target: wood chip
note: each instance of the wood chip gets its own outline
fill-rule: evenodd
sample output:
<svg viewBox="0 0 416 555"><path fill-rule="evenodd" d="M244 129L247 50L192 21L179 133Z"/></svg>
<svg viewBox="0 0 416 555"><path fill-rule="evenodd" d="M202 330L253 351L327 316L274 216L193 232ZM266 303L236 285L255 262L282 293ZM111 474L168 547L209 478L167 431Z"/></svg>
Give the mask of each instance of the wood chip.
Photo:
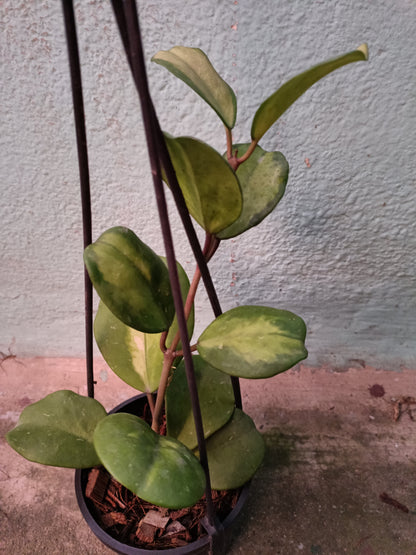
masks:
<svg viewBox="0 0 416 555"><path fill-rule="evenodd" d="M163 531L166 527L170 519L169 516L163 516L159 511L153 510L149 510L145 516L141 521L141 522L155 527Z"/></svg>
<svg viewBox="0 0 416 555"><path fill-rule="evenodd" d="M136 535L139 540L145 543L152 543L155 537L158 530L159 529L151 525L145 523L142 519L139 523L137 528Z"/></svg>
<svg viewBox="0 0 416 555"><path fill-rule="evenodd" d="M169 524L166 528L165 534L163 534L162 538L165 538L177 536L181 534L185 534L186 532L186 528L178 521L174 521L170 523Z"/></svg>
<svg viewBox="0 0 416 555"><path fill-rule="evenodd" d="M402 396L397 399L391 399L391 403L393 408L393 420L398 421L403 414L407 413L412 421L416 420L412 412L416 412L416 398L409 396Z"/></svg>
<svg viewBox="0 0 416 555"><path fill-rule="evenodd" d="M88 480L85 492L86 497L96 502L102 502L106 494L108 485L110 479L107 473L102 472L100 468L93 468L89 474Z"/></svg>
<svg viewBox="0 0 416 555"><path fill-rule="evenodd" d="M109 528L117 524L125 525L127 524L127 520L125 515L124 514L117 511L113 511L108 513L107 513L102 516L101 521L104 528Z"/></svg>

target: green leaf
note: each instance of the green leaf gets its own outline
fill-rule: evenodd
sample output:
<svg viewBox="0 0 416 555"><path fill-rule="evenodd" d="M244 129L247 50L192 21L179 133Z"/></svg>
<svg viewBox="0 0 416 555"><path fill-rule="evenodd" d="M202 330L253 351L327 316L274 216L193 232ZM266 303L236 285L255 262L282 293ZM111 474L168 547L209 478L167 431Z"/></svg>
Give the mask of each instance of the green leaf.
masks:
<svg viewBox="0 0 416 555"><path fill-rule="evenodd" d="M238 219L227 228L216 234L219 239L227 239L239 235L248 229L257 225L274 209L284 194L289 172L289 166L284 156L279 152L268 152L257 146L249 159L239 166L236 172L241 188L243 196L243 209ZM233 152L237 150L239 158L246 152L250 144L233 145Z"/></svg>
<svg viewBox="0 0 416 555"><path fill-rule="evenodd" d="M31 461L47 465L72 468L86 468L97 465L100 461L93 446L93 433L96 426L106 415L104 407L96 400L81 396L69 390L62 390L52 393L41 400L28 406L23 410L16 427L7 434L6 438L9 445L21 455Z"/></svg>
<svg viewBox="0 0 416 555"><path fill-rule="evenodd" d="M265 449L263 439L257 430L251 418L241 410L236 408L232 419L223 427L208 439L206 444L211 483L212 487L217 490L238 488L247 482L254 474L263 460Z"/></svg>
<svg viewBox="0 0 416 555"><path fill-rule="evenodd" d="M252 124L251 135L253 140L258 141L287 109L307 90L318 81L333 71L347 64L354 62L368 60L368 48L366 44L362 44L358 49L338 57L319 64L304 72L296 76L287 82L265 101L261 105L256 113Z"/></svg>
<svg viewBox="0 0 416 555"><path fill-rule="evenodd" d="M183 445L175 439L158 435L142 420L136 416L124 413L119 413L110 415L99 423L94 434L94 445L104 466L118 481L131 491L148 502L164 507L179 508L192 505L198 501L203 494L205 486L205 474L197 458Z"/></svg>
<svg viewBox="0 0 416 555"><path fill-rule="evenodd" d="M198 356L193 356L193 361L205 437L209 437L226 423L233 414L235 401L230 377L209 365ZM168 435L177 439L190 449L194 449L197 445L197 439L189 391L187 382L184 362L182 361L174 372L173 378L168 388L166 396L166 408L167 430Z"/></svg>
<svg viewBox="0 0 416 555"><path fill-rule="evenodd" d="M108 309L104 303L100 302L94 324L94 333L97 344L105 360L112 370L124 381L141 392L153 392L158 388L163 364L163 354L160 348L160 342L161 334L146 334L136 330L124 324ZM182 296L185 303L189 287L189 281L185 272L179 263L177 263L178 274L181 287ZM169 331L166 342L169 346L178 329L176 314ZM188 322L188 334L192 335L194 320L194 312L193 307ZM174 366L180 362L179 356L175 361Z"/></svg>
<svg viewBox="0 0 416 555"><path fill-rule="evenodd" d="M97 344L103 357L111 369L126 383L142 392L153 392L158 388L162 367L159 359L163 360L163 355L160 349L159 344L161 334L146 334L127 326L122 322L107 308L101 300L94 323L94 333Z"/></svg>
<svg viewBox="0 0 416 555"><path fill-rule="evenodd" d="M230 310L221 315L207 327L198 340L198 351L201 357L213 366L228 374L245 378L264 378L272 376L287 370L308 356L304 345L306 327L302 319L289 311L259 306L241 306Z"/></svg>
<svg viewBox="0 0 416 555"><path fill-rule="evenodd" d="M167 330L171 325L174 315L174 305L170 286L168 270L162 260L129 229L119 226L105 231L96 242L88 246L84 252L84 260L93 285L102 300L118 319L130 327L146 333L155 333Z"/></svg>
<svg viewBox="0 0 416 555"><path fill-rule="evenodd" d="M212 65L205 53L201 49L180 46L176 46L167 51L159 51L151 60L163 66L189 86L211 106L228 128L233 128L236 120L236 98L234 93L230 86L221 78Z"/></svg>
<svg viewBox="0 0 416 555"><path fill-rule="evenodd" d="M176 175L190 213L201 226L209 233L215 234L227 227L239 217L242 209L242 196L240 186L237 177L229 165L220 154L207 144L192 138L186 137L173 138L165 134L166 142Z"/></svg>

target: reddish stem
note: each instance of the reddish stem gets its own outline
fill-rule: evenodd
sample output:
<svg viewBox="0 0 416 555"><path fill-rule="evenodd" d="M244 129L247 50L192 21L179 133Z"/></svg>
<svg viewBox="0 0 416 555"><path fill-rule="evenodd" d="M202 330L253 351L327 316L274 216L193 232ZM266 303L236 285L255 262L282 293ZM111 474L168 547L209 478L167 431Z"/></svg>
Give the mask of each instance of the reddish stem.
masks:
<svg viewBox="0 0 416 555"><path fill-rule="evenodd" d="M175 351L180 341L180 331L177 332L168 348L166 346L167 331L162 333L160 344L161 349L164 354L164 360L154 411L152 411L152 429L158 433L159 428L163 403L174 360L178 354L182 354L182 351ZM185 319L188 320L193 305L197 290L201 277L201 272L197 265L192 282L189 289L184 308ZM203 251L204 258L208 262L212 257L220 244L220 240L207 232L205 239L205 243ZM195 351L197 347L195 345L191 347L191 351Z"/></svg>

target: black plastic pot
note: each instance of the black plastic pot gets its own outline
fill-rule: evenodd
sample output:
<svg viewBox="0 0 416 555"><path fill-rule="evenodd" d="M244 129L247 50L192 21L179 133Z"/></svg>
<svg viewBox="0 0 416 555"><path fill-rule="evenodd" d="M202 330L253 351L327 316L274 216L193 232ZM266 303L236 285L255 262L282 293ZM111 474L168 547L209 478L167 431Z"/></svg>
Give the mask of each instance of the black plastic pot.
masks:
<svg viewBox="0 0 416 555"><path fill-rule="evenodd" d="M147 555L151 554L170 555L203 555L207 554L218 555L225 553L225 547L230 542L232 528L247 499L249 490L249 483L244 486L235 507L220 525L218 531L213 531L212 535L207 535L185 546L161 550L140 548L121 543L102 529L96 521L90 509L90 504L85 495L85 489L88 478L89 469L80 469L75 471L75 491L79 507L84 518L93 533L109 548L122 555ZM146 395L142 394L134 397L122 403L113 409L110 413L119 412L125 412L136 415L141 415L146 401Z"/></svg>

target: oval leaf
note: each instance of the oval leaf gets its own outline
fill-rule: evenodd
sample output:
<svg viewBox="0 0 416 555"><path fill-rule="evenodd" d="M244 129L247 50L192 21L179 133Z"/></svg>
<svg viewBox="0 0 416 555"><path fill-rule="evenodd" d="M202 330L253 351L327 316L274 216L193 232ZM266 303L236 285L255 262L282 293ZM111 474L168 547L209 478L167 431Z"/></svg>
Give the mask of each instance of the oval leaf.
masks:
<svg viewBox="0 0 416 555"><path fill-rule="evenodd" d="M230 310L221 315L207 327L198 340L198 351L201 357L213 366L228 374L245 378L266 378L287 370L307 357L307 351L304 346L306 327L302 319L291 312L268 307L254 306L241 306Z"/></svg>
<svg viewBox="0 0 416 555"><path fill-rule="evenodd" d="M104 303L100 302L94 324L94 333L97 344L105 360L112 370L124 381L141 392L153 392L158 388L163 364L163 354L160 348L160 342L161 334L146 334L136 330L124 324L108 309ZM182 295L185 302L189 287L189 281L185 272L178 262L177 266ZM167 335L166 345L170 345L178 329L176 315ZM188 334L192 335L194 320L194 312L193 307L188 322ZM179 364L180 358L175 360L174 365ZM178 344L178 349L182 348Z"/></svg>
<svg viewBox="0 0 416 555"><path fill-rule="evenodd" d="M87 468L101 463L97 455L93 443L93 433L96 426L106 415L104 407L96 400L81 396L69 390L62 390L52 393L41 400L26 407L21 414L17 426L7 434L6 439L11 447L28 460L47 465L71 468Z"/></svg>
<svg viewBox="0 0 416 555"><path fill-rule="evenodd" d="M230 226L218 233L217 238L226 239L239 235L248 229L257 225L274 209L284 194L289 172L289 166L284 156L279 152L268 152L257 146L248 160L241 164L236 172L241 187L243 198L243 209L238 219ZM233 145L233 153L236 149L240 158L251 144Z"/></svg>
<svg viewBox="0 0 416 555"><path fill-rule="evenodd" d="M167 51L159 51L151 60L163 66L189 86L211 106L228 128L233 128L236 120L236 98L234 93L230 86L221 78L212 65L205 53L201 49L181 46L176 46Z"/></svg>
<svg viewBox="0 0 416 555"><path fill-rule="evenodd" d="M94 434L94 445L104 466L118 481L131 491L148 502L164 507L179 508L192 505L198 501L203 494L205 486L205 474L197 458L183 445L175 439L158 435L142 420L136 416L124 413L119 413L110 415L99 423Z"/></svg>
<svg viewBox="0 0 416 555"><path fill-rule="evenodd" d="M233 414L235 401L230 377L209 365L198 356L193 356L193 362L205 437L209 437L226 423ZM177 439L190 449L194 449L198 445L195 427L191 402L186 375L184 362L182 361L174 372L173 378L168 388L166 396L166 408L167 430L168 435Z"/></svg>
<svg viewBox="0 0 416 555"><path fill-rule="evenodd" d="M215 234L232 224L240 215L242 208L242 196L240 186L237 177L229 165L220 154L207 144L192 138L186 137L173 138L165 135L166 142L176 175L190 213L201 226L209 233Z"/></svg>
<svg viewBox="0 0 416 555"><path fill-rule="evenodd" d="M163 355L159 346L161 334L145 334L126 325L122 322L108 309L104 303L100 301L94 324L94 335L101 354L111 369L126 383L142 392L152 392L156 390L159 383L162 367L159 359L163 362Z"/></svg>
<svg viewBox="0 0 416 555"><path fill-rule="evenodd" d="M333 71L343 66L353 62L368 60L368 48L366 44L362 44L358 49L338 57L319 64L304 72L296 76L287 82L265 101L261 105L256 113L252 124L251 135L253 140L258 141L287 109L307 90L318 81Z"/></svg>
<svg viewBox="0 0 416 555"><path fill-rule="evenodd" d="M263 460L265 450L263 438L257 430L251 418L242 411L236 408L233 417L227 424L208 439L206 444L211 483L213 489L221 490L238 488L246 483L254 474Z"/></svg>
<svg viewBox="0 0 416 555"><path fill-rule="evenodd" d="M129 229L121 226L109 229L100 236L96 242L88 246L84 252L84 260L93 285L102 300L118 319L127 325L137 330L149 333L161 332L167 330L171 324L174 316L174 305L170 286L168 270L162 260Z"/></svg>

